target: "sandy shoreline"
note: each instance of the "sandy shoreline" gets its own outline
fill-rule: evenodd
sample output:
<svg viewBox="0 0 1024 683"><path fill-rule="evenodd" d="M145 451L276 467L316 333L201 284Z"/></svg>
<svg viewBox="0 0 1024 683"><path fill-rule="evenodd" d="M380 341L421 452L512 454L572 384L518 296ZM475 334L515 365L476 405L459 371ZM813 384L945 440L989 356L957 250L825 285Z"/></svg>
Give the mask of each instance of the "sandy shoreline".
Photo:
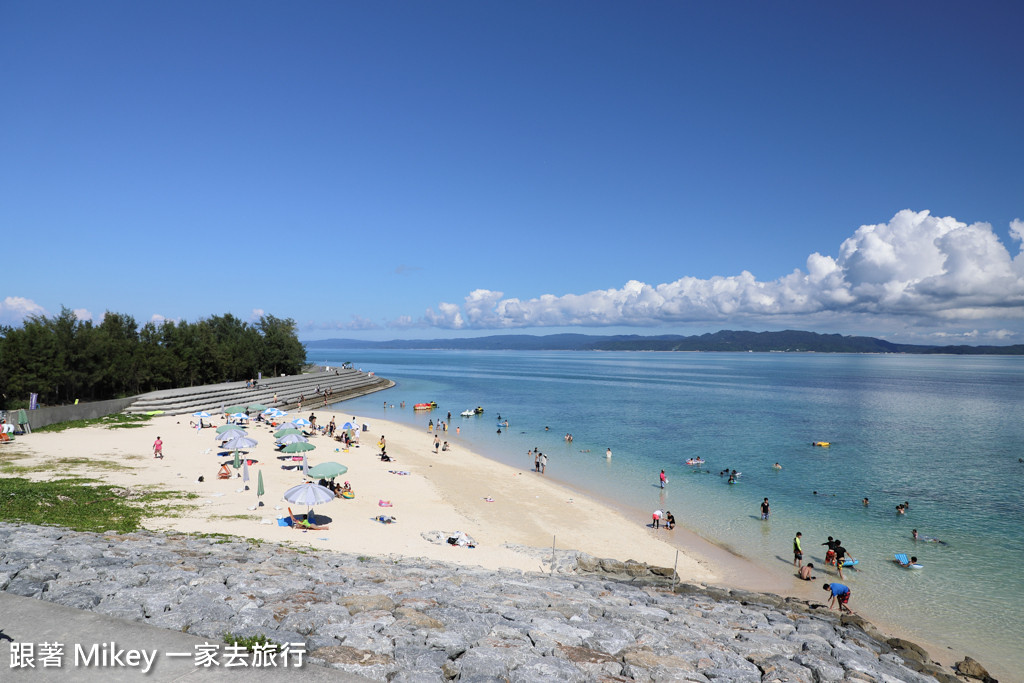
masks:
<svg viewBox="0 0 1024 683"><path fill-rule="evenodd" d="M284 470L281 466L301 463L278 460L271 428L257 424L248 431L260 442L248 455L260 462L250 467L249 491L241 479L218 480L219 465L232 459L219 456L214 429L193 430L187 416L158 416L141 428L114 430L96 427L22 437L12 449L36 459L78 458L120 463L125 469L101 472L71 469L66 473L89 474L114 485L178 490L197 494L196 508L179 517L145 519L145 528L196 533L220 533L366 555L422 557L493 569L542 570L536 553L520 552L505 545L551 548L580 550L596 556L672 568L678 550L678 573L681 580L821 600L819 582L788 581L683 529L657 531L645 526L646 517L635 518L527 469L514 468L463 448L455 434L442 434L453 450L434 454L432 433L381 419L355 421L370 423L360 446L345 451L341 444L325 437L312 437L317 449L309 453L310 466L331 460L350 467L341 479L350 481L357 497L352 500L337 499L314 510L330 529L304 532L276 525L277 516L287 515L289 504L280 497L286 489L305 481L300 470ZM460 548L428 542L421 533L459 530L475 538L476 548ZM885 631L920 642L934 659L948 666L961 654L876 622ZM317 409L318 423L350 421L351 413ZM380 462L376 443L383 433L394 462ZM264 505L257 508L256 480L262 470L265 486ZM165 459L153 459L152 444L158 435L164 443ZM394 515L398 523L385 525L373 520L379 513ZM379 507L380 500L391 501L391 508ZM306 509L291 505L296 515Z"/></svg>

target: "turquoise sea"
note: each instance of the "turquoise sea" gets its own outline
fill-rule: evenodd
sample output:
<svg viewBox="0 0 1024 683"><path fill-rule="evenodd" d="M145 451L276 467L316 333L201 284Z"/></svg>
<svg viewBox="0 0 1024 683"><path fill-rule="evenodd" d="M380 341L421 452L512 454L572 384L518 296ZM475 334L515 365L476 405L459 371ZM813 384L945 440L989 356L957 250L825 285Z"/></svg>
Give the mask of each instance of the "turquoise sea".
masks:
<svg viewBox="0 0 1024 683"><path fill-rule="evenodd" d="M668 507L681 524L780 575L792 575L791 543L796 530L803 532L805 559L823 567L823 541L832 534L861 562L845 581L854 591L853 608L934 643L951 646L1004 673L1024 671L1021 636L1024 631L1024 462L1024 358L888 355L309 350L309 361L334 366L346 361L398 382L391 390L344 403L343 411L423 426L451 410L453 427L461 426L460 439L480 453L518 467L532 468L525 451L537 447L550 455L548 475L647 518L651 509ZM891 564L894 551L917 556L924 569L908 572ZM431 415L413 413L412 404L432 400L440 405ZM726 468L742 471L739 483L731 487L717 473ZM759 521L759 502L768 496L773 512L769 522ZM483 416L462 419L458 413L481 404L487 410ZM914 542L911 529L946 543ZM670 483L663 492L656 484L660 469L665 469ZM707 461L702 468L686 466L685 459L700 456ZM895 506L909 500L910 513L897 516ZM511 426L496 433L499 413ZM811 447L812 441L830 441L829 448Z"/></svg>

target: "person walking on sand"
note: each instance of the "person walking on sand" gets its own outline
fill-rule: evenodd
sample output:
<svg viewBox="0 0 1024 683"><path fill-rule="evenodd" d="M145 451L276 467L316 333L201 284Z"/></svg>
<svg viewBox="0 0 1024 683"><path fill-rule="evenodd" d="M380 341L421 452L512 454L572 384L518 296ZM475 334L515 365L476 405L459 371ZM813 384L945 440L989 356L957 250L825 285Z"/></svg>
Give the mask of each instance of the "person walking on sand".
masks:
<svg viewBox="0 0 1024 683"><path fill-rule="evenodd" d="M763 500L761 507L761 520L768 520L770 513L770 507L768 498L766 496Z"/></svg>
<svg viewBox="0 0 1024 683"><path fill-rule="evenodd" d="M841 544L841 540L837 539L836 538L834 548L836 565L840 579L843 578L842 568L847 560L853 562L854 560L853 556L848 554L848 551Z"/></svg>
<svg viewBox="0 0 1024 683"><path fill-rule="evenodd" d="M663 490L664 489L667 482L666 472L662 469L660 473L659 480L660 478L660 486Z"/></svg>
<svg viewBox="0 0 1024 683"><path fill-rule="evenodd" d="M158 435L153 445L154 459L163 459L163 455L162 450L163 442Z"/></svg>
<svg viewBox="0 0 1024 683"><path fill-rule="evenodd" d="M435 454L437 454L440 446L440 441L439 437L435 434L434 443L434 448Z"/></svg>
<svg viewBox="0 0 1024 683"><path fill-rule="evenodd" d="M851 590L848 586L838 583L825 583L822 588L831 593L829 604L829 609L832 609L836 601L838 601L840 613L844 610L852 614L852 610L848 607L848 603L851 596Z"/></svg>
<svg viewBox="0 0 1024 683"><path fill-rule="evenodd" d="M803 556L801 543L802 533L797 531L793 541L794 564L799 570L802 565L802 556Z"/></svg>
<svg viewBox="0 0 1024 683"><path fill-rule="evenodd" d="M540 469L540 474L545 474L547 461L548 461L548 457L545 453L540 453L539 459Z"/></svg>

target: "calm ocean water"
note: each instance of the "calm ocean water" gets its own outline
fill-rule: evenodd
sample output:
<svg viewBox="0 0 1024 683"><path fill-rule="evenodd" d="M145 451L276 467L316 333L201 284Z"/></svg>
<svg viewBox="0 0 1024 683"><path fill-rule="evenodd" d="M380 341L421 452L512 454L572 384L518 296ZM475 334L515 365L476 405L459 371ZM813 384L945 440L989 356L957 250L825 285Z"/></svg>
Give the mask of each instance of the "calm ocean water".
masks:
<svg viewBox="0 0 1024 683"><path fill-rule="evenodd" d="M826 536L839 537L861 565L847 576L857 606L924 638L964 649L984 663L999 661L1002 671L1024 671L1020 640L1024 627L1024 488L1024 358L884 355L545 352L364 351L312 349L309 360L335 366L345 361L398 382L394 389L345 403L345 411L424 426L429 416L412 412L413 403L434 400L441 406L430 417L451 413L464 441L484 455L520 467L533 467L524 453L536 446L550 455L549 474L587 492L645 512L667 506L682 524L777 573L792 573L791 542L797 529L803 533L805 557L821 567ZM924 570L903 571L890 562L895 551L918 556ZM743 472L738 485L729 486L717 473L726 467ZM758 519L758 504L768 496L774 513L767 524ZM487 411L483 416L460 418L459 412L481 404ZM947 543L913 542L911 528ZM683 462L696 455L705 458L704 474ZM661 468L670 478L665 492L656 485ZM497 414L509 420L510 428L497 435ZM897 516L895 505L909 500L910 513ZM829 449L810 446L818 440L831 442Z"/></svg>

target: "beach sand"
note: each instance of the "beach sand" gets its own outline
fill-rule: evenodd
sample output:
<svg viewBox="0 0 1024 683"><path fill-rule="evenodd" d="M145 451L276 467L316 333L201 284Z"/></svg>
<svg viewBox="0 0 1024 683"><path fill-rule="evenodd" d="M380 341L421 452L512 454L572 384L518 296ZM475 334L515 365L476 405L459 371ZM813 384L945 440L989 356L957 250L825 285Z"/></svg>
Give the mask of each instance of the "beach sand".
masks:
<svg viewBox="0 0 1024 683"><path fill-rule="evenodd" d="M649 528L649 518L635 518L534 472L525 456L522 470L499 463L463 448L454 433L441 434L453 447L447 452L434 453L432 432L374 418L373 422L340 411L316 410L318 423L370 422L370 431L361 433L361 445L345 450L342 444L324 436L310 438L317 449L308 453L310 466L333 460L350 468L338 481L350 481L356 496L351 500L338 499L314 508L317 521L330 529L304 531L277 525L277 516L306 513L306 508L282 500L286 489L307 481L299 470L283 470L282 465L301 465L301 461L282 461L274 448L273 428L257 422L248 432L260 443L247 454L259 462L251 467L248 485L241 478L217 479L220 463L232 463L232 457L221 457L215 429L191 429L189 416L157 416L137 429L108 429L100 426L20 437L15 448L36 460L77 459L120 464L115 471L90 469L87 464L52 473L26 475L38 479L71 474L98 477L111 484L133 488L152 487L195 493L198 497L180 517L146 517L144 527L154 530L225 534L363 555L421 557L490 569L544 570L539 549L579 550L600 558L632 560L670 569L676 561L680 580L791 596L823 603L820 583L784 579L678 526L672 531ZM475 549L430 542L422 535L437 532L466 532L476 541ZM950 665L958 654L876 622L884 631L922 643L934 660ZM384 434L392 462L380 462L377 441ZM158 435L163 442L164 459L154 459L151 446ZM260 508L256 492L258 473L263 472L265 491ZM373 519L381 514L393 515L397 522L385 525ZM390 501L391 507L380 507L379 501ZM534 548L532 552L507 545Z"/></svg>

